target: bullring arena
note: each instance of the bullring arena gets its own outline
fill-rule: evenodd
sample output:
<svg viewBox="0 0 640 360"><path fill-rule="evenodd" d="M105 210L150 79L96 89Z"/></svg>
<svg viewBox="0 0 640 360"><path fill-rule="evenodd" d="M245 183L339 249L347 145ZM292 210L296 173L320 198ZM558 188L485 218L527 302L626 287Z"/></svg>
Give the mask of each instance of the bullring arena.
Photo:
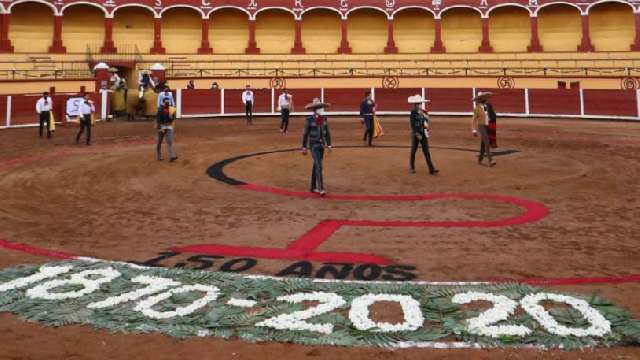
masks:
<svg viewBox="0 0 640 360"><path fill-rule="evenodd" d="M0 279L0 359L133 359L218 358L227 359L640 359L640 223L640 66L640 3L633 1L356 0L96 1L0 0ZM408 162L413 139L427 143L435 167L431 172L419 150L414 173ZM172 139L176 154L155 158L158 135ZM323 164L324 181L308 185L311 164ZM478 164L480 141L492 144L493 159ZM365 126L378 126L371 147L362 139ZM287 106L291 113L289 131L282 132L281 115ZM252 122L245 120L246 100L251 98ZM423 128L422 112L428 113L428 132Z"/></svg>

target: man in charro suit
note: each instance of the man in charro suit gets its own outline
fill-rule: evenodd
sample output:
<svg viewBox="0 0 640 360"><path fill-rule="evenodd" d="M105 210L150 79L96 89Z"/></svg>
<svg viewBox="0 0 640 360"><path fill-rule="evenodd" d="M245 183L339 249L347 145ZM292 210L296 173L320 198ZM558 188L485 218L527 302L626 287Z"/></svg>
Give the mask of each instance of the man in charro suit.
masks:
<svg viewBox="0 0 640 360"><path fill-rule="evenodd" d="M372 146L372 141L374 133L375 102L373 101L371 92L367 91L365 94L365 99L361 102L360 107L360 115L365 126L365 129L363 141L367 143L368 146Z"/></svg>
<svg viewBox="0 0 640 360"><path fill-rule="evenodd" d="M330 105L323 102L316 98L304 108L313 111L313 114L308 116L305 120L304 130L302 142L302 151L303 155L307 155L307 150L310 149L312 154L313 162L310 185L310 192L319 193L321 197L326 195L323 180L323 163L325 146L331 151L332 145L331 138L331 134L326 116L323 115L324 109Z"/></svg>
<svg viewBox="0 0 640 360"><path fill-rule="evenodd" d="M413 105L413 108L410 115L411 139L410 166L410 173L415 173L415 156L417 151L418 145L420 145L430 174L435 175L439 172L432 163L428 142L429 134L429 120L428 113L422 109L422 104L427 104L430 100L423 99L421 95L415 95L408 98L408 102Z"/></svg>
<svg viewBox="0 0 640 360"><path fill-rule="evenodd" d="M493 121L495 125L495 112L488 102L488 98L493 94L489 92L479 92L474 99L475 105L472 120L472 131L474 136L480 136L480 150L478 158L478 164L482 164L485 156L487 157L489 166L492 167L496 165L492 158L490 132L491 121Z"/></svg>

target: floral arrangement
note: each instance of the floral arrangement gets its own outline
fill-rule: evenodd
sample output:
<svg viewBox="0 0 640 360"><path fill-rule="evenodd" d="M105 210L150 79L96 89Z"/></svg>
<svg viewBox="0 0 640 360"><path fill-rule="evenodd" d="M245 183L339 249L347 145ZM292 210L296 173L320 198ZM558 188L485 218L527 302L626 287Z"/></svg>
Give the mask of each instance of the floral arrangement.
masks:
<svg viewBox="0 0 640 360"><path fill-rule="evenodd" d="M281 279L182 269L148 268L122 263L78 259L43 265L28 265L0 270L0 311L12 312L25 319L52 326L80 324L122 332L159 332L180 338L194 336L234 337L250 341L283 341L304 344L355 346L371 345L395 348L422 347L452 348L469 347L504 347L577 348L640 343L640 323L623 310L595 295L585 296L556 293L519 284L425 285L413 283L371 283L300 279ZM399 304L389 308L402 313L396 323L378 320L371 309L373 305L382 302Z"/></svg>

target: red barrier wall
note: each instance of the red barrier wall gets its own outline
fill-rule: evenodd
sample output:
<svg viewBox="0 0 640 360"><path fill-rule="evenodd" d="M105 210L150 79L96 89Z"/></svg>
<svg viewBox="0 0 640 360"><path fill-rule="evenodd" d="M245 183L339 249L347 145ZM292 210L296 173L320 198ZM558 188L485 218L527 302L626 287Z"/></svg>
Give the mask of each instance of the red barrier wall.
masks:
<svg viewBox="0 0 640 360"><path fill-rule="evenodd" d="M225 104L224 109L225 113L244 113L245 111L244 105L242 102L242 93L245 91L241 89L225 89L224 102ZM253 113L264 112L271 112L271 89L253 89L254 95Z"/></svg>
<svg viewBox="0 0 640 360"><path fill-rule="evenodd" d="M6 113L7 97L5 96L0 96L0 126L6 126Z"/></svg>
<svg viewBox="0 0 640 360"><path fill-rule="evenodd" d="M430 111L439 112L471 112L473 107L472 102L473 94L472 89L453 88L449 89L444 89L430 88L425 90L425 97L431 101L426 108Z"/></svg>
<svg viewBox="0 0 640 360"><path fill-rule="evenodd" d="M637 116L636 91L620 90L583 90L584 104L585 115L599 115L630 116Z"/></svg>
<svg viewBox="0 0 640 360"><path fill-rule="evenodd" d="M370 90L370 88L364 88L360 89L324 89L324 101L332 104L327 111L354 111L359 112L359 107L365 96L365 92Z"/></svg>
<svg viewBox="0 0 640 360"><path fill-rule="evenodd" d="M580 115L580 96L578 90L548 89L531 89L529 92L530 113L537 114L552 114L575 115Z"/></svg>
<svg viewBox="0 0 640 360"><path fill-rule="evenodd" d="M11 125L16 125L35 124L39 122L35 107L36 102L42 95L12 95L12 108Z"/></svg>
<svg viewBox="0 0 640 360"><path fill-rule="evenodd" d="M422 92L420 88L408 88L390 89L376 88L375 93L376 111L410 111L412 107L407 101L409 96L416 95L421 95Z"/></svg>
<svg viewBox="0 0 640 360"><path fill-rule="evenodd" d="M305 112L305 106L313 101L314 98L321 98L321 89L287 89L292 96L293 100L293 111L298 112ZM277 109L278 103L278 99L282 92L281 90L276 90L274 98L274 109L278 110Z"/></svg>
<svg viewBox="0 0 640 360"><path fill-rule="evenodd" d="M203 114L217 114L221 113L221 90L196 89L190 90L182 90L182 115Z"/></svg>
<svg viewBox="0 0 640 360"><path fill-rule="evenodd" d="M525 93L524 89L477 89L477 92L484 91L488 91L493 94L490 100L494 107L496 112L501 113L508 113L525 114Z"/></svg>

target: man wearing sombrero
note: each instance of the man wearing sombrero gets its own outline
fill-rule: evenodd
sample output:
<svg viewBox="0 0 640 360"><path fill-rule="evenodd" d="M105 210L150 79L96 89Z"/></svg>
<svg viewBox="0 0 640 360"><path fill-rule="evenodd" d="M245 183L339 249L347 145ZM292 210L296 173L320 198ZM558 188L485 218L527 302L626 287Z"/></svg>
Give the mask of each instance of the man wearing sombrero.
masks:
<svg viewBox="0 0 640 360"><path fill-rule="evenodd" d="M421 95L415 95L408 98L408 103L413 104L414 108L412 109L410 117L411 137L410 168L410 173L415 173L415 157L419 143L421 146L430 175L435 175L440 171L434 168L429 151L428 140L429 135L428 128L428 115L422 108L422 104L426 104L430 101L423 99Z"/></svg>
<svg viewBox="0 0 640 360"><path fill-rule="evenodd" d="M488 102L488 98L493 94L489 92L479 92L475 98L473 99L475 103L472 120L472 127L473 135L476 136L480 135L481 140L479 157L477 162L481 165L486 154L490 168L496 165L492 158L490 134L490 124L492 120L495 124L495 114Z"/></svg>
<svg viewBox="0 0 640 360"><path fill-rule="evenodd" d="M330 105L320 101L320 99L316 98L310 104L306 105L305 109L313 111L312 115L308 116L305 120L304 130L302 142L302 152L304 156L310 148L314 164L313 162L310 185L310 192L319 193L321 197L326 195L323 183L323 165L324 151L325 145L330 150L332 146L331 139L331 135L327 119L323 114L324 109Z"/></svg>
<svg viewBox="0 0 640 360"><path fill-rule="evenodd" d="M140 99L144 97L144 93L147 89L154 88L156 85L150 75L151 75L151 70L140 70L138 82L139 88L139 95L138 95Z"/></svg>

